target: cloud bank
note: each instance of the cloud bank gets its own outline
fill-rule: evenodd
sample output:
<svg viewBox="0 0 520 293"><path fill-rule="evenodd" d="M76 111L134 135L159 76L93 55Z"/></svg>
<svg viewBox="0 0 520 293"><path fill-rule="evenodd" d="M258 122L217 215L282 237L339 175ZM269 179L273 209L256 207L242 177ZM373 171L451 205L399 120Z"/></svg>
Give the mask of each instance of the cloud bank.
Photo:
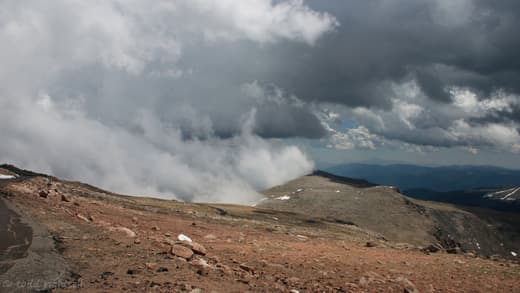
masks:
<svg viewBox="0 0 520 293"><path fill-rule="evenodd" d="M482 150L514 154L520 152L520 39L518 35L520 4L515 0L412 1L272 0L231 1L227 0L159 0L152 3L142 0L44 1L8 0L0 3L0 129L3 142L0 146L0 160L74 179L82 180L118 191L200 201L251 202L257 198L256 191L309 172L314 165L303 149L289 142L342 150L363 149L375 152L385 148L428 151L440 149L462 149L477 154Z"/></svg>
<svg viewBox="0 0 520 293"><path fill-rule="evenodd" d="M263 0L247 1L156 1L152 5L146 1L3 1L0 5L0 42L4 45L0 57L0 129L2 140L0 147L0 160L69 178L81 180L120 192L198 201L249 203L258 198L258 190L278 184L309 172L314 164L300 148L275 140L262 138L254 130L260 127L265 134L273 130L258 119L263 113L258 102L243 92L243 85L252 80L237 83L220 79L226 75L197 67L215 60L205 60L215 47L232 46L239 41L258 48L284 42L299 42L312 47L321 36L338 25L330 14L314 11L299 0L278 2Z"/></svg>

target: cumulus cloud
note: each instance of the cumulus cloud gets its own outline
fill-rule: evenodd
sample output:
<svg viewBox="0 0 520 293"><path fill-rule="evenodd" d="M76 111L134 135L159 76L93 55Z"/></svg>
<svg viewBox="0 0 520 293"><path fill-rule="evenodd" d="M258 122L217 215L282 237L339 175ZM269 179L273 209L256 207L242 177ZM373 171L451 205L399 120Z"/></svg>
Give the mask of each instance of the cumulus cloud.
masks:
<svg viewBox="0 0 520 293"><path fill-rule="evenodd" d="M367 132L371 135L387 141L401 142L410 145L437 147L460 147L474 153L480 148L491 150L498 150L517 153L520 141L520 137L518 132L519 124L512 119L490 119L498 113L512 113L520 99L520 97L513 95L505 95L501 92L497 92L486 99L478 99L476 93L468 89L452 88L451 93L454 100L453 104L440 104L432 101L420 91L420 87L414 82L396 85L391 109L369 109L364 107L346 110L346 115L365 127Z"/></svg>
<svg viewBox="0 0 520 293"><path fill-rule="evenodd" d="M0 160L72 179L82 180L121 192L187 200L243 203L252 202L259 196L257 191L283 182L311 171L314 164L300 148L258 136L258 132L271 132L261 121L261 105L243 93L242 84L256 80L241 74L218 74L229 67L220 63L218 49L230 46L254 48L255 53L283 42L298 42L312 47L322 35L334 29L339 23L329 14L313 10L300 1L157 1L152 4L146 1L58 1L3 1L0 5L0 42L4 45L0 57L0 129L3 141L0 147ZM283 135L296 135L288 129ZM288 105L288 111L297 106Z"/></svg>
<svg viewBox="0 0 520 293"><path fill-rule="evenodd" d="M234 1L230 0L188 0L182 1L182 5L192 7L197 16L204 19L210 23L203 30L208 39L228 38L226 39L246 38L263 43L270 43L282 39L298 40L312 45L324 33L335 28L339 24L335 18L327 13L314 11L304 4L303 0L293 0L276 2L271 0Z"/></svg>
<svg viewBox="0 0 520 293"><path fill-rule="evenodd" d="M101 122L87 118L79 108L57 106L50 96L44 94L34 100L25 100L14 103L4 99L0 100L0 105L3 110L0 120L3 142L0 147L0 159L38 170L47 171L66 178L81 179L118 191L132 194L147 195L198 201L250 203L259 198L257 191L305 174L313 169L313 163L298 147L270 142L253 135L246 127L241 134L225 140L213 137L203 140L184 140L178 129L169 127L156 120L152 114L145 114L128 121L141 130L136 133L124 128L107 126Z"/></svg>
<svg viewBox="0 0 520 293"><path fill-rule="evenodd" d="M0 3L0 118L3 143L0 147L0 159L66 177L84 180L120 191L168 196L184 199L238 202L252 200L258 190L310 171L313 163L300 148L286 144L285 138L296 137L320 142L321 146L345 150L391 148L434 150L438 148L462 148L474 154L484 149L518 153L520 120L520 39L518 35L520 3L514 0L415 1L267 0L234 1L226 0L162 0L151 2L140 0L46 1L8 0Z"/></svg>
<svg viewBox="0 0 520 293"><path fill-rule="evenodd" d="M390 108L392 96L388 94L392 83L401 83L407 80L415 80L421 89L430 99L446 103L451 103L450 86L469 88L478 93L481 99L487 98L498 89L519 94L520 60L516 51L520 50L520 40L516 32L519 25L519 3L514 0L495 2L479 0L449 1L424 1L400 0L394 1L343 1L339 0L323 1L315 0L308 3L313 8L332 12L341 24L337 30L324 36L317 48L306 48L298 44L292 44L275 55L282 64L274 73L279 85L284 88L294 89L296 95L304 100L320 100L352 107L367 107Z"/></svg>

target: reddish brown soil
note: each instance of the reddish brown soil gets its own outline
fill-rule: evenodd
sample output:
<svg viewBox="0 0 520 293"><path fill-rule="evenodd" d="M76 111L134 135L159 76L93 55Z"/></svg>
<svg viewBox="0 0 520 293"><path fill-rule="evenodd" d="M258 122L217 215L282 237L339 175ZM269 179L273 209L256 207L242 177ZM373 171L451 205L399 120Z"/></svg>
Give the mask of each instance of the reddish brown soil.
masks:
<svg viewBox="0 0 520 293"><path fill-rule="evenodd" d="M1 187L8 200L26 215L45 225L58 242L57 247L70 264L72 270L79 275L78 284L85 292L197 292L196 287L205 292L289 292L294 289L303 292L520 292L520 268L517 264L489 260L462 255L452 255L441 253L427 255L415 249L397 249L376 241L377 247L366 247L366 235L352 233L346 237L339 237L337 231L330 231L326 228L298 227L281 219L274 223L253 216L253 208L228 207L250 217L241 217L223 212L217 213L209 205L185 204L179 202L120 197L74 183L55 182L48 186L47 179L39 177ZM170 254L170 249L180 232L206 247L207 255L196 255L189 261ZM113 229L124 226L137 234L135 238ZM45 199L38 194L43 190L49 193ZM72 288L61 288L55 292L76 290ZM199 263L199 259L207 261L208 267Z"/></svg>

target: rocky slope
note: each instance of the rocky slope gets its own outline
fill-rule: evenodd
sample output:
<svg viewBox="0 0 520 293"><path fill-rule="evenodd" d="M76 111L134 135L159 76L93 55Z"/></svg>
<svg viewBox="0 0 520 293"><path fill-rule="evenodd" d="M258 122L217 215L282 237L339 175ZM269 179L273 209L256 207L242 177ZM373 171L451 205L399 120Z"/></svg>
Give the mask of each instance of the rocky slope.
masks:
<svg viewBox="0 0 520 293"><path fill-rule="evenodd" d="M416 200L402 195L395 187L374 185L367 182L361 184L353 179L340 177L323 172L318 172L292 181L264 192L267 198L257 205L261 207L305 214L324 219L328 221L353 225L379 233L382 238L395 242L406 242L436 250L434 247L452 252L470 252L489 256L498 254L504 257L514 258L513 254L518 250L518 241L520 233L520 228L503 230L504 225L511 225L494 218L488 218L484 220L480 214L474 211L465 210L452 205Z"/></svg>
<svg viewBox="0 0 520 293"><path fill-rule="evenodd" d="M33 265L37 269L54 261L63 260L64 264L56 269L59 275L29 275L22 271L13 276L11 269L27 259L20 255L13 259L0 258L1 263L10 262L11 268L0 275L0 292L43 290L62 292L81 290L89 292L371 292L514 292L520 291L520 266L514 262L501 259L491 260L468 254L425 253L413 245L383 240L378 234L358 226L309 215L271 209L229 205L195 204L149 198L131 197L115 194L87 185L9 168L18 177L0 180L0 194L9 207L26 223L32 227L36 223L46 230L31 240L28 251L40 248ZM38 247L38 239L48 239L54 243L54 247ZM39 256L44 252L54 258L44 259Z"/></svg>

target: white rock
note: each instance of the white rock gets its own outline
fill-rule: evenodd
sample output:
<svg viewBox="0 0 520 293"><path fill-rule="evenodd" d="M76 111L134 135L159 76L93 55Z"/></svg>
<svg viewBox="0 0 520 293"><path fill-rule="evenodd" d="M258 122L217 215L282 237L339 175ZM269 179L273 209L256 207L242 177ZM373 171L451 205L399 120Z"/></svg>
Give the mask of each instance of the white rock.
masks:
<svg viewBox="0 0 520 293"><path fill-rule="evenodd" d="M517 253L512 251L511 250L511 255L515 257L517 256Z"/></svg>
<svg viewBox="0 0 520 293"><path fill-rule="evenodd" d="M189 237L181 233L182 234L179 234L177 238L179 241L183 241L192 242L192 239Z"/></svg>

